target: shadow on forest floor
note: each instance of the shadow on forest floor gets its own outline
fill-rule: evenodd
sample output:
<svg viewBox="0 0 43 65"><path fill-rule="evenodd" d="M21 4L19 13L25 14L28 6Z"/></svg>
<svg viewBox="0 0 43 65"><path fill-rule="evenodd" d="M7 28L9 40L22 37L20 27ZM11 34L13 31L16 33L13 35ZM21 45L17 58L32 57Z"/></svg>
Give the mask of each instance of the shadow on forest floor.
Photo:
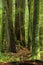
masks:
<svg viewBox="0 0 43 65"><path fill-rule="evenodd" d="M0 65L43 65L43 61L39 61L39 60L34 61L30 60L32 61L29 61L25 62L27 61L23 62L6 62L0 63Z"/></svg>

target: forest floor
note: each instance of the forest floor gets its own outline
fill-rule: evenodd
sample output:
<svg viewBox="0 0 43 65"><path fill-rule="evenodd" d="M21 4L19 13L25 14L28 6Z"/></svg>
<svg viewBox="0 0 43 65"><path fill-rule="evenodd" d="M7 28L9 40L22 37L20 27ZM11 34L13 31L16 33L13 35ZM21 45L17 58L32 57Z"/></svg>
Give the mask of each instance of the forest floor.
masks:
<svg viewBox="0 0 43 65"><path fill-rule="evenodd" d="M16 53L0 53L0 62L23 62L31 60L32 56L31 53L32 52L27 49L27 48L23 48L21 49ZM41 52L41 59L43 62L43 52Z"/></svg>
<svg viewBox="0 0 43 65"><path fill-rule="evenodd" d="M29 58L30 60L31 54L31 53L28 49L24 48L20 49L17 53L1 53L0 56L0 62L12 62L10 61L14 62L12 61L18 62L22 61L20 62L25 61Z"/></svg>

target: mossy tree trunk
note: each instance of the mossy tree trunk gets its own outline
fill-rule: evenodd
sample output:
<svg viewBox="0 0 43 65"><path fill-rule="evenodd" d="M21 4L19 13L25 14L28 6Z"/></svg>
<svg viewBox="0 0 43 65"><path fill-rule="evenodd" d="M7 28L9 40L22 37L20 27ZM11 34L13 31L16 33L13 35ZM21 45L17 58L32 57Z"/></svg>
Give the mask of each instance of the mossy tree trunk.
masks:
<svg viewBox="0 0 43 65"><path fill-rule="evenodd" d="M12 52L16 52L16 46L15 37L13 29L13 25L12 14L12 0L6 0L7 8L6 12L8 23L8 27L10 40L10 44L9 51Z"/></svg>
<svg viewBox="0 0 43 65"><path fill-rule="evenodd" d="M35 1L37 0L34 0L34 14L33 21L33 25L32 38L32 51L33 59L37 59L35 60L40 59L40 50L39 37L39 0Z"/></svg>
<svg viewBox="0 0 43 65"><path fill-rule="evenodd" d="M23 47L24 46L25 47L26 46L25 41L25 18L24 20L25 16L25 0L20 0L20 10L19 8L20 12L20 16L19 14L20 18L20 39Z"/></svg>
<svg viewBox="0 0 43 65"><path fill-rule="evenodd" d="M9 39L8 26L6 14L6 1L4 1L6 0L2 1L3 8L1 9L3 10L2 15L2 47L1 51L4 52L8 52L9 46Z"/></svg>
<svg viewBox="0 0 43 65"><path fill-rule="evenodd" d="M29 35L31 28L31 19L30 21L31 17L30 18L31 14L30 16L31 8L31 0L28 0L28 6L29 18L28 23L29 21L28 28L28 48L30 51L30 42L31 44L30 33Z"/></svg>
<svg viewBox="0 0 43 65"><path fill-rule="evenodd" d="M29 16L28 20L29 18L28 23L28 49L31 50L32 50L32 30L33 22L33 18L34 6L34 0L28 0L28 8Z"/></svg>
<svg viewBox="0 0 43 65"><path fill-rule="evenodd" d="M18 41L16 40L20 41L20 28L19 17L19 12L20 14L19 10L20 4L20 0L15 0L15 29L16 41Z"/></svg>
<svg viewBox="0 0 43 65"><path fill-rule="evenodd" d="M12 0L8 1L10 0L4 0L2 1L3 3L3 29L5 27L6 29L5 25L7 26L8 31L10 40L9 45L9 51L12 52L16 52L16 48L15 39L13 38L15 38L13 30L13 26L12 15ZM2 34L4 38L4 31L6 36L6 33L4 29L3 30ZM6 43L5 41L4 39L4 43ZM8 23L6 24L4 23ZM5 36L5 38L6 38L6 37ZM8 45L9 44L7 44L7 45Z"/></svg>

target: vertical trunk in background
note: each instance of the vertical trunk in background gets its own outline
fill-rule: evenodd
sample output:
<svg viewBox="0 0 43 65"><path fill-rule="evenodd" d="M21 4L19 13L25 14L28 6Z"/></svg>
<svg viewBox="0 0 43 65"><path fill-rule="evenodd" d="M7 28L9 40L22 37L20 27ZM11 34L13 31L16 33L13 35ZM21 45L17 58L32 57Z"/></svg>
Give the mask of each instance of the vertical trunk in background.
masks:
<svg viewBox="0 0 43 65"><path fill-rule="evenodd" d="M28 7L29 15L29 19L28 23L29 21L28 28L28 49L31 50L32 50L32 30L33 22L33 18L34 6L34 0L28 0Z"/></svg>
<svg viewBox="0 0 43 65"><path fill-rule="evenodd" d="M6 0L6 12L8 24L9 35L10 39L10 46L9 51L12 52L16 52L16 46L15 41L14 37L15 39L14 34L13 27L12 14L12 0Z"/></svg>
<svg viewBox="0 0 43 65"><path fill-rule="evenodd" d="M8 49L9 45L8 47L9 43L8 45L9 40L8 39L9 35L7 31L8 31L7 25L8 27L6 16L6 1L4 1L6 0L2 1L3 6L2 19L2 47L1 51L4 52L8 52ZM7 34L8 34L8 35L7 36Z"/></svg>
<svg viewBox="0 0 43 65"><path fill-rule="evenodd" d="M19 40L20 42L20 29L19 18L19 0L15 0L15 33L17 40L15 41Z"/></svg>
<svg viewBox="0 0 43 65"><path fill-rule="evenodd" d="M4 11L6 10L3 10L2 19L2 50L0 51L4 52L5 49L3 48L5 47L4 44L7 44L3 41L7 39L5 38L6 36L5 29L6 25L5 16L5 12Z"/></svg>
<svg viewBox="0 0 43 65"><path fill-rule="evenodd" d="M26 47L28 47L28 27L29 21L28 23L29 17L28 6L28 2L29 1L25 0L25 39Z"/></svg>
<svg viewBox="0 0 43 65"><path fill-rule="evenodd" d="M20 0L15 0L15 20L14 24L15 28L15 36L16 46L17 44L16 50L18 51L19 48L20 50L20 25L19 14L20 13L19 10L20 4Z"/></svg>
<svg viewBox="0 0 43 65"><path fill-rule="evenodd" d="M20 39L23 46L26 46L25 41L25 25L24 27L25 23L24 19L25 17L25 0L20 0Z"/></svg>
<svg viewBox="0 0 43 65"><path fill-rule="evenodd" d="M28 48L30 51L30 45L31 41L30 36L29 34L31 29L30 30L31 26L31 21L30 20L31 16L30 18L31 14L30 16L31 7L30 9L31 5L31 0L28 0L28 7L29 15L29 19L28 23L29 21L28 30Z"/></svg>
<svg viewBox="0 0 43 65"><path fill-rule="evenodd" d="M39 37L39 0L34 0L34 14L33 21L33 25L32 38L32 51L33 59L37 59L36 60L40 59L40 50Z"/></svg>

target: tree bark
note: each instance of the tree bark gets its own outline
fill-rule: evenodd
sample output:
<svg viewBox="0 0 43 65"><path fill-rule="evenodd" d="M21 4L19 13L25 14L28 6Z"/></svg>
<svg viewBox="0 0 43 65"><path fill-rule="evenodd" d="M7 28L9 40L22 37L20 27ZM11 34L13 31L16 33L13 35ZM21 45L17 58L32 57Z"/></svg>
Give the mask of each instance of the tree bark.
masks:
<svg viewBox="0 0 43 65"><path fill-rule="evenodd" d="M9 40L8 39L9 35L7 31L8 31L7 25L8 26L6 15L6 1L4 1L6 0L2 1L3 6L2 19L2 47L1 51L4 52L8 52L8 48L9 42L8 44ZM8 35L7 36L7 34L8 34Z"/></svg>
<svg viewBox="0 0 43 65"><path fill-rule="evenodd" d="M20 1L19 0L15 0L15 33L17 40L21 41L20 40L20 28L19 17L19 13Z"/></svg>
<svg viewBox="0 0 43 65"><path fill-rule="evenodd" d="M39 0L35 1L37 0L34 0L34 14L33 21L33 25L32 38L32 51L33 59L40 59L40 50L39 37Z"/></svg>
<svg viewBox="0 0 43 65"><path fill-rule="evenodd" d="M8 28L10 41L9 51L12 52L16 52L16 46L14 36L13 27L12 14L12 0L8 1L10 0L6 0L5 3L2 4L6 4L4 8L5 8L5 10L7 21L5 22L8 22Z"/></svg>
<svg viewBox="0 0 43 65"><path fill-rule="evenodd" d="M29 21L28 28L28 49L31 50L32 50L32 32L33 20L33 16L34 8L33 10L34 6L34 0L28 0L28 6L29 18L28 23Z"/></svg>
<svg viewBox="0 0 43 65"><path fill-rule="evenodd" d="M7 4L8 8L7 12L8 24L9 33L10 39L10 51L12 52L16 52L16 43L14 38L15 38L14 34L13 27L12 14L12 0L8 1L10 0L7 0Z"/></svg>
<svg viewBox="0 0 43 65"><path fill-rule="evenodd" d="M20 38L21 42L24 47L26 46L25 41L25 25L24 27L25 23L24 19L25 17L24 18L25 15L25 0L20 0Z"/></svg>

